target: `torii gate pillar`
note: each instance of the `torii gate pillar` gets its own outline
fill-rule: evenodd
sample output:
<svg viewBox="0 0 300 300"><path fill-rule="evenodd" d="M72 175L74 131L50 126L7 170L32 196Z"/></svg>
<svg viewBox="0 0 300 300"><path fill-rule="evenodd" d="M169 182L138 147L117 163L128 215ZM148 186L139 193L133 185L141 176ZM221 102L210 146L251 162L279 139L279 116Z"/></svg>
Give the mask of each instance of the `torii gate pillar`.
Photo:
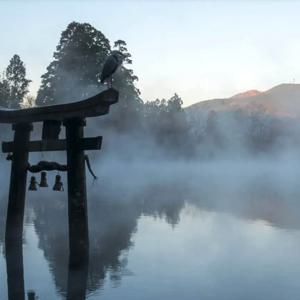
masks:
<svg viewBox="0 0 300 300"><path fill-rule="evenodd" d="M13 145L14 151L12 157L11 175L10 179L9 196L8 207L7 212L6 235L6 240L12 239L14 240L22 237L23 222L24 216L24 211L26 191L27 170L28 164L29 140L30 136L30 132L33 128L32 123L20 123L12 125L12 127L15 132L14 137Z"/></svg>
<svg viewBox="0 0 300 300"><path fill-rule="evenodd" d="M69 228L69 233L70 265L76 266L82 263L76 260L81 257L86 257L84 254L88 253L88 228L87 205L86 180L85 165L85 157L84 150L79 146L83 143L79 143L84 136L85 119L75 118L73 119L69 119L64 122L66 129L66 138L67 162L68 168L67 172L68 184L68 206Z"/></svg>

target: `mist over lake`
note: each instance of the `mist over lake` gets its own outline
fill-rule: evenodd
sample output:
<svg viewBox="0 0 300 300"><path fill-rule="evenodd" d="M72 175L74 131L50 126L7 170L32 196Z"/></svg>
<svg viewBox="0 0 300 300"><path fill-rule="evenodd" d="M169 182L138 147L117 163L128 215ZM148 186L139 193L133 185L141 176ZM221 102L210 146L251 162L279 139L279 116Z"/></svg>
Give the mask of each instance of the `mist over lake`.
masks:
<svg viewBox="0 0 300 300"><path fill-rule="evenodd" d="M179 161L152 163L140 161L132 162L109 161L96 166L98 181L88 180L90 252L86 291L87 299L115 299L121 297L136 299L150 299L163 297L169 299L214 299L227 298L260 299L264 298L281 299L296 299L300 292L297 281L299 254L299 220L298 205L300 194L298 182L299 170L296 164L281 162L234 162L203 163ZM56 193L51 190L47 193L39 192L28 194L26 208L23 247L24 273L26 290L33 289L41 299L65 299L67 291L68 267L67 193ZM0 237L2 252L4 256L4 243L5 201L1 201L1 226ZM5 298L7 293L6 281L1 279L1 297ZM2 278L6 278L4 257L0 261Z"/></svg>

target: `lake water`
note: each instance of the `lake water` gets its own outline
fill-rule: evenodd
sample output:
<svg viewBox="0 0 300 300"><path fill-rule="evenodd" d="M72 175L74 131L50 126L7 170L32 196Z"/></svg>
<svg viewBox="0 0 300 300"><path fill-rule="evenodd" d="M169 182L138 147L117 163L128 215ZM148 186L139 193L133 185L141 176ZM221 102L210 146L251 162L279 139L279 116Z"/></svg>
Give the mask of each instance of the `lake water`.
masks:
<svg viewBox="0 0 300 300"><path fill-rule="evenodd" d="M98 165L97 171L99 176L98 182L88 181L89 250L88 269L80 270L74 275L68 265L68 229L66 192L54 192L51 188L27 194L23 244L23 258L17 253L15 259L18 269L23 263L24 293L32 289L41 300L65 299L74 288L79 290L77 299L164 299L177 300L257 299L284 299L291 300L300 298L300 170L296 163L275 164L269 163L218 163L212 164L190 163L134 163L120 164L113 161ZM5 259L4 236L8 179L2 174L3 193L0 204L0 299L8 299L8 280L7 271L8 265ZM49 176L48 181L52 185L54 176ZM70 285L71 276L76 279Z"/></svg>

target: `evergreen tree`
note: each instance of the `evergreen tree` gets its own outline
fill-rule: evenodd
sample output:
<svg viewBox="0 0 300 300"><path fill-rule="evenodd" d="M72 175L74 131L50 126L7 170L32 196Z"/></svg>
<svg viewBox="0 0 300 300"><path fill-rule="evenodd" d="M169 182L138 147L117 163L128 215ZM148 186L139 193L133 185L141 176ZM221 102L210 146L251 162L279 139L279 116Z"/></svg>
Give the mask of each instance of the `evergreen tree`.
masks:
<svg viewBox="0 0 300 300"><path fill-rule="evenodd" d="M18 55L14 55L11 60L6 70L6 80L2 81L2 85L3 93L7 95L9 90L9 94L7 100L6 106L10 108L20 108L24 98L28 93L28 87L31 80L26 79L26 70L24 64Z"/></svg>
<svg viewBox="0 0 300 300"><path fill-rule="evenodd" d="M160 100L158 99L152 102L146 102L143 107L144 130L146 130L147 134L153 137L160 146L170 154L185 154L190 155L192 150L190 146L190 138L189 134L190 130L187 120L185 112L182 107L183 101L176 93L170 99L166 100L164 99Z"/></svg>
<svg viewBox="0 0 300 300"><path fill-rule="evenodd" d="M114 81L113 86L116 87L119 92L120 100L117 107L112 109L112 112L110 120L113 122L114 126L120 130L136 129L140 127L140 120L142 109L142 105L143 103L140 97L140 91L136 88L135 83L139 79L134 73L132 69L126 67L124 66L132 64L131 55L128 51L126 42L122 40L117 40L114 44L114 49L119 51L123 54L125 58L123 64L117 71L114 75Z"/></svg>
<svg viewBox="0 0 300 300"><path fill-rule="evenodd" d="M175 114L183 111L182 107L183 103L182 99L175 93L168 101L168 111L171 113Z"/></svg>
<svg viewBox="0 0 300 300"><path fill-rule="evenodd" d="M104 35L89 24L73 22L68 25L67 29L63 31L58 45L54 54L54 59L47 68L47 72L42 77L42 82L37 97L37 105L46 105L69 101L75 99L80 99L85 98L96 92L100 85L98 76L104 61L110 52L110 45L108 40Z"/></svg>
<svg viewBox="0 0 300 300"><path fill-rule="evenodd" d="M10 93L9 85L7 80L3 75L1 79L0 77L0 106L4 107L8 107L8 104Z"/></svg>
<svg viewBox="0 0 300 300"><path fill-rule="evenodd" d="M37 97L37 105L46 105L69 101L75 99L83 99L96 93L103 88L99 79L103 64L111 51L109 40L98 30L86 23L71 22L62 34L58 45L54 54L54 59L47 68L47 72L42 77L42 82ZM116 109L113 109L110 119L110 125L114 125L117 127L125 127L126 119L120 117L121 110L123 114L125 107L131 116L130 122L132 119L132 112L135 112L137 103L140 102L139 93L133 82L138 79L133 73L133 71L122 66L114 76L114 81L113 86L120 92L120 103ZM131 60L124 41L118 40L114 46L126 55L125 63L130 64Z"/></svg>
<svg viewBox="0 0 300 300"><path fill-rule="evenodd" d="M123 40L118 40L114 42L114 48L121 52L123 54L124 58L124 62L128 64L132 64L131 55L128 51L126 42Z"/></svg>

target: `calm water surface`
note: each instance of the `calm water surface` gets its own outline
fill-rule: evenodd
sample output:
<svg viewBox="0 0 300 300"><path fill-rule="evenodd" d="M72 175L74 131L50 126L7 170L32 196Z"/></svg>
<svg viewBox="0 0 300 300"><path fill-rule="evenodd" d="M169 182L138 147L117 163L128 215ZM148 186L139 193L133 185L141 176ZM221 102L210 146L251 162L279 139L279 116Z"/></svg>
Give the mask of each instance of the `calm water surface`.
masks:
<svg viewBox="0 0 300 300"><path fill-rule="evenodd" d="M86 299L213 299L300 299L300 191L298 166L291 164L283 167L270 164L265 166L246 164L233 166L229 164L204 165L198 164L124 164L108 163L98 167L99 180L95 183L88 182L89 214L89 259L87 271L79 270L76 279L76 288L84 292ZM68 266L68 238L66 193L55 193L49 188L44 192L28 193L26 209L23 245L23 256L25 291L33 290L40 299L66 299L70 290L68 279L72 274ZM4 235L7 195L3 193L0 204L0 299L8 299L8 285L7 266L5 258ZM7 178L2 177L3 187L7 186ZM49 176L49 183L53 183L53 177Z"/></svg>

